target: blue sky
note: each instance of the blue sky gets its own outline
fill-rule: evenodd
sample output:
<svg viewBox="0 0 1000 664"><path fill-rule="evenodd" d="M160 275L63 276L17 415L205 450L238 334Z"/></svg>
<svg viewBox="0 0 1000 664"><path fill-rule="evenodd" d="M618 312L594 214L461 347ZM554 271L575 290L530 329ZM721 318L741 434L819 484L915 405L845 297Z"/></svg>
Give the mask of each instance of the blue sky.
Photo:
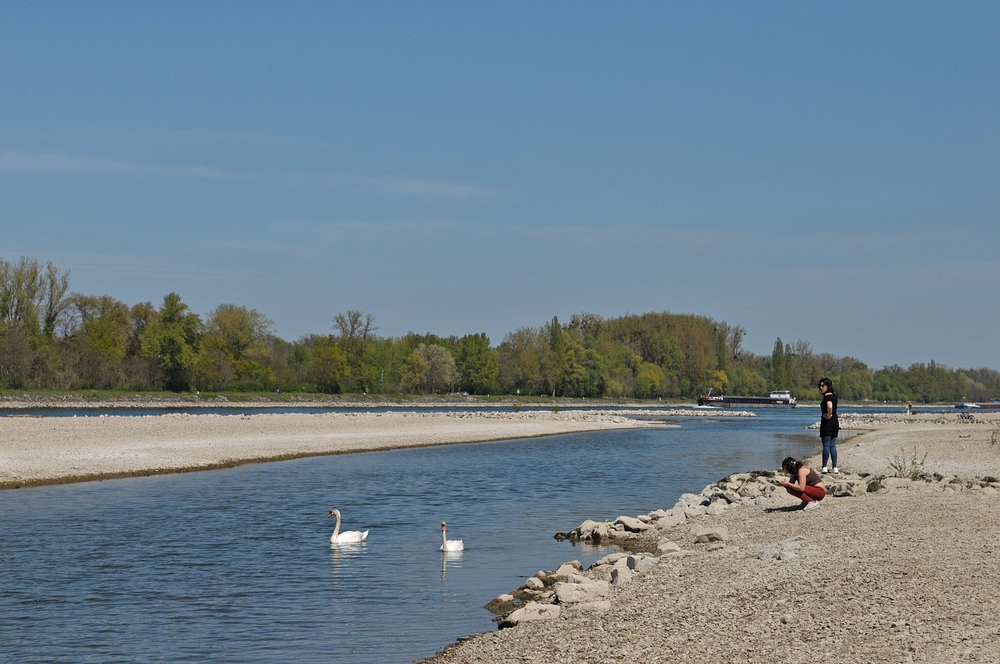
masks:
<svg viewBox="0 0 1000 664"><path fill-rule="evenodd" d="M176 291L202 315L224 301L245 304L270 316L283 338L330 331L333 314L355 308L374 313L381 334L486 332L496 344L507 331L584 311L610 316L647 311L691 312L745 326L749 349L768 354L776 337L809 340L815 350L854 355L875 367L933 360L951 365L1000 367L997 333L1000 292L1000 6L993 3L552 3L57 3L0 1L0 257L35 256L70 269L73 290L137 302Z"/></svg>

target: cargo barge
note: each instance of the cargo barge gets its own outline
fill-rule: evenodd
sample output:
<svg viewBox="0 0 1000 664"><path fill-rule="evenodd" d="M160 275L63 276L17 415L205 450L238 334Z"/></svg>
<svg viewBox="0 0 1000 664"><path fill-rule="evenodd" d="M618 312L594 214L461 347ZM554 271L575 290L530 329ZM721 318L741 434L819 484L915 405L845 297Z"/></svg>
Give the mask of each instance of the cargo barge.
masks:
<svg viewBox="0 0 1000 664"><path fill-rule="evenodd" d="M709 394L698 399L698 405L704 407L737 408L795 408L797 403L795 398L787 391L772 391L768 397L748 396L712 396L710 389Z"/></svg>
<svg viewBox="0 0 1000 664"><path fill-rule="evenodd" d="M994 399L992 401L987 403L983 402L977 403L961 402L956 404L954 408L961 409L995 410L1000 411L1000 400Z"/></svg>

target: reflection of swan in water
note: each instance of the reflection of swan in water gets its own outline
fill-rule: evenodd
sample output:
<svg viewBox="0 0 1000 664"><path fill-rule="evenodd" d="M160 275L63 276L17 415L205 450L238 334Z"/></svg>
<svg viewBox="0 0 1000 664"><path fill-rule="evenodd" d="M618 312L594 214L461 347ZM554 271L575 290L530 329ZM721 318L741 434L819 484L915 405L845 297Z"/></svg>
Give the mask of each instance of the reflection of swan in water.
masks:
<svg viewBox="0 0 1000 664"><path fill-rule="evenodd" d="M328 513L327 518L334 516L336 517L336 523L335 528L331 536L330 540L332 544L353 543L363 542L368 536L368 530L363 532L357 531L350 531L340 532L341 520L341 512L337 509L333 509Z"/></svg>
<svg viewBox="0 0 1000 664"><path fill-rule="evenodd" d="M463 551L459 550L459 551L442 551L441 580L444 584L446 577L446 573L448 562L456 563L462 560L463 555Z"/></svg>
<svg viewBox="0 0 1000 664"><path fill-rule="evenodd" d="M446 540L446 522L441 522L442 540L442 545L440 549L441 551L450 552L464 551L464 544L462 540Z"/></svg>

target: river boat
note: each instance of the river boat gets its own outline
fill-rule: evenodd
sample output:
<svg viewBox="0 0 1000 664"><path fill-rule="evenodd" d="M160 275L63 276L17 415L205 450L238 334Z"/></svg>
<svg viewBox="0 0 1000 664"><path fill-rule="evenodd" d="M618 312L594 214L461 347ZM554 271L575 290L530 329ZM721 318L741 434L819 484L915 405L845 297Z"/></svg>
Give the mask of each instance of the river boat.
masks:
<svg viewBox="0 0 1000 664"><path fill-rule="evenodd" d="M713 396L710 389L708 394L698 399L698 406L725 408L793 408L797 405L796 399L787 391L772 391L768 397L754 396L727 396L723 395Z"/></svg>
<svg viewBox="0 0 1000 664"><path fill-rule="evenodd" d="M1000 411L1000 400L994 399L989 402L982 402L978 403L962 402L955 404L955 408L961 409L995 410Z"/></svg>

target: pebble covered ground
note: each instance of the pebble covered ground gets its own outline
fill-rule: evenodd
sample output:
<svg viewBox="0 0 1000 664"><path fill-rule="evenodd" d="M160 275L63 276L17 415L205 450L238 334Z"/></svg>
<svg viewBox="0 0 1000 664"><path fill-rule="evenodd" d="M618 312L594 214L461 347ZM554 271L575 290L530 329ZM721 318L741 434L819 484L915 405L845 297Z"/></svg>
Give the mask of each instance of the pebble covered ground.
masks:
<svg viewBox="0 0 1000 664"><path fill-rule="evenodd" d="M885 453L901 445L927 455L925 465L968 471L919 480L889 479L876 491L841 497L828 496L817 510L802 511L795 500L779 491L767 499L734 503L720 513L698 515L655 535L676 543L682 551L660 556L655 564L626 583L608 585L606 600L582 609L568 605L555 618L523 622L514 627L473 636L451 646L427 661L439 664L474 662L849 662L1000 662L1000 482L1000 446L991 441L997 421L982 418L976 423L906 421L865 423L880 430L866 434L841 450L841 466L856 473L870 473L886 466ZM729 534L725 543L696 543L692 526L725 526ZM849 475L867 484L876 476ZM992 468L994 477L981 477L982 468ZM639 537L648 551L648 537Z"/></svg>

